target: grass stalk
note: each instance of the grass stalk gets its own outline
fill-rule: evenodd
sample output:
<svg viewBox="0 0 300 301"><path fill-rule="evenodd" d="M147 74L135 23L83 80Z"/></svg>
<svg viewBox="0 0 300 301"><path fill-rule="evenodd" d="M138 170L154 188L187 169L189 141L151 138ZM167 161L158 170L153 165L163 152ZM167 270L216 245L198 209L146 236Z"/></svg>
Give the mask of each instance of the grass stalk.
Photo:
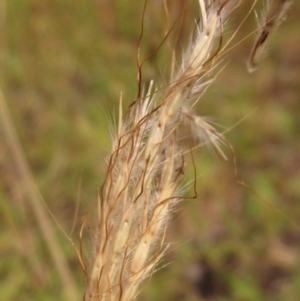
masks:
<svg viewBox="0 0 300 301"><path fill-rule="evenodd" d="M84 301L109 301L114 300L127 301L137 299L139 284L153 273L155 267L164 254L167 248L164 242L166 228L174 205L184 197L180 184L189 155L193 152L193 147L184 145L183 141L182 124L191 128L191 138L195 140L198 146L207 144L226 159L220 145L224 139L206 119L196 114L193 110L194 105L199 101L207 85L211 83L212 73L226 46L222 47L222 34L229 14L244 1L222 0L199 0L200 14L192 38L167 86L155 89L152 83L129 108L123 119L121 100L120 106L118 131L113 141L113 145L108 164L105 180L99 193L99 206L94 245L95 249L93 263L88 274L88 283ZM260 26L259 35L250 58L250 72L257 67L257 52L265 43L271 30L270 25L278 19L282 18L282 11L286 9L286 1L273 1L267 3L265 23Z"/></svg>
<svg viewBox="0 0 300 301"><path fill-rule="evenodd" d="M124 117L120 106L118 131L114 141L108 164L105 180L99 194L99 208L97 226L95 230L95 253L92 266L88 274L88 284L85 296L85 301L99 300L103 301L114 300L127 301L137 299L139 284L151 274L168 247L164 245L165 231L174 205L183 198L180 184L189 154L193 152L193 147L184 145L183 141L182 124L191 127L191 139L198 141L198 146L208 145L226 159L220 145L225 140L206 119L196 114L192 108L198 102L211 80L211 75L219 59L223 55L228 44L222 45L222 35L229 14L244 1L222 0L199 0L200 14L192 38L167 86L155 90L152 83L130 106ZM287 8L289 1L272 0L267 2L266 8L263 13L263 23L259 24L258 37L254 44L248 66L250 72L255 70L261 58L261 53L270 34L282 18ZM257 1L252 4L252 10Z"/></svg>
<svg viewBox="0 0 300 301"><path fill-rule="evenodd" d="M124 117L119 123L118 132L114 140L108 164L105 180L99 193L99 209L97 226L95 230L95 255L93 264L88 275L88 285L85 295L85 301L105 300L119 300L123 301L134 300L138 293L139 284L151 274L167 248L164 244L165 231L174 205L183 198L180 183L191 148L182 143L183 136L180 125L185 124L191 127L194 137L201 144L209 144L225 157L219 145L222 140L221 135L203 118L195 114L192 109L210 81L205 79L211 72L215 65L215 61L221 53L216 42L220 38L227 15L238 6L239 1L200 1L200 20L196 26L193 40L184 53L181 62L170 81L166 87L155 90L152 83L139 99L132 103Z"/></svg>

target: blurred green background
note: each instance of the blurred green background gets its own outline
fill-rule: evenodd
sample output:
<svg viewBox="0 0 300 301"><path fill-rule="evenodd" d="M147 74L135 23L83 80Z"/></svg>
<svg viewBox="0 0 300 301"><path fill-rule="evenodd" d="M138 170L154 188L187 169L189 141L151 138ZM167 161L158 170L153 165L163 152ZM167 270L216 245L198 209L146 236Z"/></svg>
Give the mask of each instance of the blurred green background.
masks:
<svg viewBox="0 0 300 301"><path fill-rule="evenodd" d="M245 22L232 44L233 48L224 57L220 67L227 65L199 102L196 110L199 115L209 116L226 130L245 117L243 121L226 133L226 137L233 147L237 162L238 178L251 186L256 193L238 183L234 171L233 155L229 147L223 147L230 160L226 162L203 149L195 155L198 174L196 199L184 201L176 209L166 240L171 243L167 254L151 281L146 281L140 300L179 300L298 301L300 293L300 87L300 2L295 0L287 18L270 41L268 55L256 73L249 74L246 69L246 63L253 41L253 35L241 41L256 29L254 13ZM96 204L97 190L103 179L105 168L105 158L110 148L110 131L117 118L119 93L123 92L125 107L134 99L137 93L136 76L137 43L141 28L143 1L115 0L47 0L14 0L1 3L1 86L37 187L54 216L79 246L79 233L84 217ZM22 187L9 147L2 136L0 140L0 170L1 174L0 197L0 300L14 301L39 300L63 300L62 293L63 289L36 221ZM166 18L161 0L149 0L144 19L144 36L141 43L141 58L157 48L169 26L181 16L170 37L161 49L144 64L143 73L145 85L153 78L158 84L167 81L170 65L171 49L175 48L178 53L185 47L198 12L197 1L168 1L170 18ZM78 299L83 295L85 283L75 252L54 222L53 227L80 292ZM248 11L250 2L236 11L227 26L225 37L229 37ZM77 203L79 210L74 231L72 231ZM91 238L87 229L83 234L87 242ZM193 178L187 171L185 178L186 183ZM192 188L186 195L193 196Z"/></svg>

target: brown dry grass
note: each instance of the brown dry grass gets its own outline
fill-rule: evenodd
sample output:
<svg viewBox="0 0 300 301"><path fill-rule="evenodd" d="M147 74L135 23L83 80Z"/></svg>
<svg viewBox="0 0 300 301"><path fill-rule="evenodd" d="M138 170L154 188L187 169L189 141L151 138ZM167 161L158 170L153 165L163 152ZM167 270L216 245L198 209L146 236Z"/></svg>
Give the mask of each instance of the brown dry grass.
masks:
<svg viewBox="0 0 300 301"><path fill-rule="evenodd" d="M120 102L118 131L113 141L113 148L110 155L105 179L99 193L98 216L94 234L95 253L92 266L87 275L88 285L85 296L85 301L100 300L134 300L139 292L139 284L153 273L158 262L168 248L164 243L166 229L174 204L184 198L180 184L187 162L193 161L193 151L203 145L208 145L225 159L227 159L220 146L224 139L207 120L194 112L193 108L202 96L206 88L212 81L212 74L220 57L226 52L230 41L223 44L222 36L227 17L242 1L200 1L200 15L191 41L179 62L175 62L169 84L154 89L152 81L147 90L143 91L141 80L141 64L138 57L139 72L138 77L139 89L137 99L131 104L123 119L121 95ZM256 44L262 47L271 31L270 27L267 36L263 27ZM257 47L253 47L255 53L251 55L253 67L257 65L256 58ZM190 137L183 137L188 132L195 144L185 145L182 140L188 141ZM270 18L267 11L267 24L277 14L273 13ZM183 132L182 125L188 126L191 130ZM281 14L281 10L277 8L276 13Z"/></svg>

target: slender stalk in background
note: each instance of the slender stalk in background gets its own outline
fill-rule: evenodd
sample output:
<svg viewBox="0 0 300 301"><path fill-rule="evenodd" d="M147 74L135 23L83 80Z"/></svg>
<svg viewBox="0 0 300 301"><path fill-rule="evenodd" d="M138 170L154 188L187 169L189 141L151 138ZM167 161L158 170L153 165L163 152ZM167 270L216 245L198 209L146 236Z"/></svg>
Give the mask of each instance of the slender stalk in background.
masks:
<svg viewBox="0 0 300 301"><path fill-rule="evenodd" d="M53 230L53 225L42 202L34 183L33 177L24 154L8 110L4 96L0 89L0 118L3 131L3 135L6 140L9 151L15 165L15 169L18 175L20 182L20 187L33 212L42 235L49 250L49 253L53 263L57 271L63 286L64 296L66 300L73 301L77 300L78 293L76 284L65 257L58 242Z"/></svg>
<svg viewBox="0 0 300 301"><path fill-rule="evenodd" d="M0 89L0 127L1 125L0 137L2 143L6 142L6 146L14 164L15 171L18 176L19 182L19 187L15 188L21 190L35 217L39 228L47 247L54 266L57 272L63 287L63 295L65 300L72 301L77 300L78 292L75 280L53 230L53 225L43 203L37 189L34 184L34 178L33 176L17 134L15 127L7 106L6 100L1 88ZM3 85L5 77L3 73L5 72L5 63L7 47L6 42L6 1L0 1L0 25L1 29L0 34L0 51L1 57L0 62L2 67L0 71L1 85Z"/></svg>

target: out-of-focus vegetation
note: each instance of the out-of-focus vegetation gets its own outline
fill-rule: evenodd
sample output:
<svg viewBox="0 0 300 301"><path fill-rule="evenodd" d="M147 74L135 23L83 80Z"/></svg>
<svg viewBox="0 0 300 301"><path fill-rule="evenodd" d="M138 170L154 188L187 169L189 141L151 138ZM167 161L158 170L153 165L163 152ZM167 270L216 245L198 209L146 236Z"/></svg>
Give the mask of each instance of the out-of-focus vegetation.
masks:
<svg viewBox="0 0 300 301"><path fill-rule="evenodd" d="M256 73L247 74L245 62L253 41L253 36L235 46L225 57L221 66L230 61L194 109L201 115L210 116L226 130L243 118L248 117L225 134L234 149L234 155L227 146L228 163L202 150L194 156L198 172L196 199L188 200L179 205L169 229L167 241L172 243L162 265L169 264L155 273L151 280L146 282L141 300L186 300L297 301L300 295L300 87L300 36L299 25L300 3L295 0L286 20L271 40L269 54ZM77 203L79 211L72 237L77 244L83 217L96 207L97 190L104 176L105 161L110 145L110 128L117 116L119 93L123 92L125 106L135 99L136 93L136 71L137 42L140 33L143 2L125 0L63 1L16 0L6 2L6 12L1 12L1 19L6 18L2 30L1 56L2 60L1 85L35 180L35 184L48 207L67 233L71 232ZM2 300L47 300L60 299L62 287L32 212L27 202L6 143L0 138L1 185L0 190L0 295ZM165 83L170 64L171 48L175 47L179 54L187 41L198 10L196 1L169 1L170 14L169 25L184 12L184 17L161 49L145 63L142 74L146 84L153 78L158 84ZM163 9L163 1L151 0L148 4L144 19L144 36L141 43L141 58L150 53L161 43L169 24ZM84 290L84 278L74 251L57 226L52 223L81 294ZM255 29L253 13L242 27L232 45L240 41ZM226 31L227 39L248 10L247 4L236 12ZM238 178L248 184L252 189L240 185L235 177L234 156L237 162ZM88 229L85 233L86 241L90 239ZM191 188L186 195L194 196ZM187 182L193 178L186 173Z"/></svg>

